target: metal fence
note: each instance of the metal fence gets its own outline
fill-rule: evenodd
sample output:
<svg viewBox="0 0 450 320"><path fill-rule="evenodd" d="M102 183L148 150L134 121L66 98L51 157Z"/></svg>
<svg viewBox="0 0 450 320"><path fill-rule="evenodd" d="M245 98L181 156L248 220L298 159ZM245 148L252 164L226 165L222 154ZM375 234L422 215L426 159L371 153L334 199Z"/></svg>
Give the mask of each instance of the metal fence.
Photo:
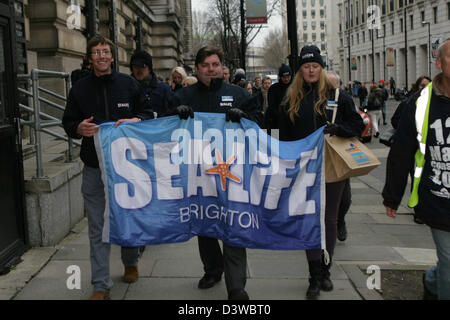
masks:
<svg viewBox="0 0 450 320"><path fill-rule="evenodd" d="M19 82L26 82L27 86L31 91L18 87L20 93L24 94L28 97L29 105L19 104L20 110L27 113L29 115L28 119L20 119L21 125L26 125L30 127L30 144L34 145L36 150L36 178L43 178L42 146L41 133L43 132L57 138L68 142L68 160L72 161L74 157L73 145L82 145L78 142L75 142L69 137L60 134L47 128L58 126L62 128L62 121L59 119L41 111L41 102L49 106L58 110L64 111L67 99L71 86L70 74L65 72L58 72L34 69L28 74L22 74L18 75ZM53 79L63 79L65 83L65 97L52 91L39 86L40 79ZM41 96L41 92L49 95L63 102L63 104L59 104L52 101Z"/></svg>

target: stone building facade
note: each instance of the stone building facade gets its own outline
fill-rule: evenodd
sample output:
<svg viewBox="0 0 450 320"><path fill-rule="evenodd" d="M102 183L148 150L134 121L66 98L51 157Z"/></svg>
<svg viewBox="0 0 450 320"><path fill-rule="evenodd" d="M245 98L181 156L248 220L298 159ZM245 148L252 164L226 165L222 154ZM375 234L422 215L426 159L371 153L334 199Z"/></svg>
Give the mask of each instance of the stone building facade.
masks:
<svg viewBox="0 0 450 320"><path fill-rule="evenodd" d="M28 69L36 68L48 70L69 72L79 67L86 50L87 39L97 33L112 39L117 45L117 53L118 70L129 74L129 61L134 50L138 48L148 51L154 58L154 69L157 74L163 76L168 76L173 67L190 63L192 36L191 0L38 0L25 0L25 17Z"/></svg>
<svg viewBox="0 0 450 320"><path fill-rule="evenodd" d="M338 0L338 10L340 17L339 29L340 73L344 82L357 80L365 82L378 81L382 79L389 80L391 76L395 79L397 87L410 86L419 76L426 75L434 76L439 72L432 61L429 40L438 35L444 40L450 36L450 1L446 0ZM373 31L373 51L372 47L372 33L367 24L373 19L367 14L367 8L370 4L377 6L378 28ZM394 66L386 66L386 48L392 48L394 55ZM430 37L429 39L428 26L430 27ZM422 24L423 20L429 24Z"/></svg>

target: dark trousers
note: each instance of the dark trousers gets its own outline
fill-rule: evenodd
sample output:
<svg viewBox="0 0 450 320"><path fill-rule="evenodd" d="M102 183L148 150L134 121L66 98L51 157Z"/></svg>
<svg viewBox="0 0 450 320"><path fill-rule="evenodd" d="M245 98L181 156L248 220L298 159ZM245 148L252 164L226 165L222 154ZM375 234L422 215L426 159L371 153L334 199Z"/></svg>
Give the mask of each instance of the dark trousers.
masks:
<svg viewBox="0 0 450 320"><path fill-rule="evenodd" d="M344 181L335 182L331 183L326 183L326 194L325 217L326 247L331 259L333 256L335 247L337 239L337 219L341 198L345 183L345 179ZM306 250L306 254L308 262L314 261L321 260L322 256L322 249L314 249L312 250Z"/></svg>
<svg viewBox="0 0 450 320"><path fill-rule="evenodd" d="M224 271L226 286L228 292L235 289L244 289L246 282L246 271L247 265L246 248L234 247L223 243L223 255L218 240L213 238L198 236L198 243L200 256L203 264L205 273L214 276L220 276Z"/></svg>
<svg viewBox="0 0 450 320"><path fill-rule="evenodd" d="M352 202L351 199L351 192L350 179L346 179L345 182L344 190L343 191L341 201L339 208L337 224L338 227L344 225L345 223L345 216L348 211L350 207Z"/></svg>

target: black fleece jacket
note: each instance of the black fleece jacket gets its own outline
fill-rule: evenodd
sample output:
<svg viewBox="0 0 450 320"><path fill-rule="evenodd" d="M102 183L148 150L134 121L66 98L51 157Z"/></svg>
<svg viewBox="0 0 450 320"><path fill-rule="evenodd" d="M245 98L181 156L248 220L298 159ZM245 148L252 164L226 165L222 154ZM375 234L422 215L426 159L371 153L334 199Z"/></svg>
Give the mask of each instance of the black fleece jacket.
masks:
<svg viewBox="0 0 450 320"><path fill-rule="evenodd" d="M257 96L252 96L245 90L238 86L226 83L221 79L217 78L211 80L210 88L206 86L200 81L192 85L182 88L176 92L171 101L171 109L168 114L172 114L174 108L180 105L186 105L191 107L194 112L226 113L226 111L232 108L238 108L245 112L252 121L256 122L259 126L263 126L263 117L258 103Z"/></svg>
<svg viewBox="0 0 450 320"><path fill-rule="evenodd" d="M97 124L105 122L136 117L146 120L153 118L153 112L146 97L143 89L139 83L131 76L113 71L111 74L98 77L93 73L86 77L80 80L71 88L62 121L64 129L69 137L76 139L82 139L82 143L80 156L85 165L98 169L99 165L93 138L80 136L77 132L78 125L84 120L94 116L93 122Z"/></svg>
<svg viewBox="0 0 450 320"><path fill-rule="evenodd" d="M280 132L280 140L289 141L299 140L305 138L319 128L332 121L332 111L326 111L321 115L315 112L314 105L318 99L318 95L316 85L310 86L305 85L306 95L300 104L299 112L294 118L294 123L291 121L287 112L287 106L283 106L279 116ZM335 122L338 126L337 136L348 137L360 136L363 131L365 126L360 115L356 112L353 100L343 90L339 90L338 107ZM334 100L335 94L335 90L328 91L328 100ZM322 109L325 110L325 105Z"/></svg>

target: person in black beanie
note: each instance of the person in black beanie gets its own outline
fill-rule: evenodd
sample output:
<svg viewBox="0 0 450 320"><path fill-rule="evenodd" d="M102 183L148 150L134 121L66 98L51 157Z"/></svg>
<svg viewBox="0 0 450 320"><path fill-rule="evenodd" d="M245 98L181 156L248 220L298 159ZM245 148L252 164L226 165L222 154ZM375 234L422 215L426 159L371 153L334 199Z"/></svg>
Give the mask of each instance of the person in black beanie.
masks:
<svg viewBox="0 0 450 320"><path fill-rule="evenodd" d="M362 119L355 109L351 99L330 80L324 70L324 65L319 49L315 46L305 46L301 51L299 62L300 67L287 91L280 107L279 132L281 141L293 141L305 138L321 127L327 125L323 133L343 137L350 137L359 136L365 127ZM344 188L344 181L325 184L326 195L325 202L325 224L326 248L306 250L310 276L306 295L307 299L317 299L321 291L333 291L333 284L330 278L330 268L337 237L337 217L342 195ZM327 110L328 103L331 107L337 104L336 122L332 123L333 110ZM329 263L326 264L327 257L326 252L329 256Z"/></svg>
<svg viewBox="0 0 450 320"><path fill-rule="evenodd" d="M173 94L169 85L164 82L159 82L156 75L153 70L152 57L150 54L142 50L140 51L136 51L132 56L130 62L130 69L134 78L140 83L144 90L147 99L152 107L152 110L156 112L160 117L168 111L169 102Z"/></svg>
<svg viewBox="0 0 450 320"><path fill-rule="evenodd" d="M292 77L292 69L287 64L282 64L279 69L278 78L279 76L279 82L274 84L269 88L268 95L268 108L265 114L265 126L268 130L273 129L279 129L278 121L279 113L279 108L282 101L285 95L287 89L291 83Z"/></svg>

